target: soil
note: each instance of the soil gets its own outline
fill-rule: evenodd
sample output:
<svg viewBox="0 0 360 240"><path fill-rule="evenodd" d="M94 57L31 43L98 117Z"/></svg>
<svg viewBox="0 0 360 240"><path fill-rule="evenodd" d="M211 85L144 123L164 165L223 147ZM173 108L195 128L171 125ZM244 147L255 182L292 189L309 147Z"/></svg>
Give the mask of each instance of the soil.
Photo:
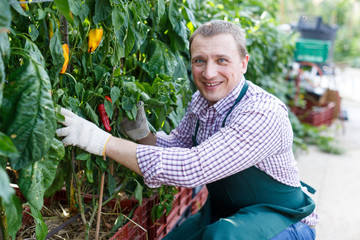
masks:
<svg viewBox="0 0 360 240"><path fill-rule="evenodd" d="M81 239L85 239L85 226L80 215L76 212L70 213L68 205L62 200L50 199L52 200L46 202L41 212L45 223L48 228L48 235L53 231L57 232L47 239L59 240L60 239L70 239L74 240ZM117 218L123 214L128 215L131 209L126 208L120 209L119 201L113 201L109 204L102 207L101 222L100 224L99 239L108 239L116 232L110 232ZM35 230L36 224L33 217L27 213L31 211L28 205L24 205L23 220L21 228L17 234L16 239L21 240L36 240ZM89 233L89 239L95 239L96 223L97 211ZM87 222L91 217L92 209L90 208L92 204L91 203L86 206L90 209L85 215ZM60 226L69 222L72 222L64 227Z"/></svg>

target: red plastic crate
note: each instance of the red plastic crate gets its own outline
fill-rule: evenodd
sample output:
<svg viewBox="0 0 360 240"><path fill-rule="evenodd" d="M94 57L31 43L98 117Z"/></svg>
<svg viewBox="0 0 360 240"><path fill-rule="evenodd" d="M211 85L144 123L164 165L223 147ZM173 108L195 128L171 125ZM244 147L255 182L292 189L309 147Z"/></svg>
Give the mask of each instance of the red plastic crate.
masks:
<svg viewBox="0 0 360 240"><path fill-rule="evenodd" d="M206 187L204 186L199 192L192 200L191 207L191 214L193 215L197 213L205 203L208 197L208 191Z"/></svg>
<svg viewBox="0 0 360 240"><path fill-rule="evenodd" d="M131 219L131 221L129 221L123 226L114 234L110 240L146 240L148 239L147 235L148 235L147 229L149 228L150 224L150 214L152 206L153 198L149 199L144 200L142 205L137 207ZM142 228L138 227L141 226ZM146 231L143 230L145 229Z"/></svg>
<svg viewBox="0 0 360 240"><path fill-rule="evenodd" d="M322 106L308 106L304 109L298 108L291 109L299 119L302 122L310 124L314 126L329 125L331 125L332 122L334 117L335 104L334 102L330 102Z"/></svg>
<svg viewBox="0 0 360 240"><path fill-rule="evenodd" d="M191 206L192 194L192 189L184 188L178 188L179 192L175 195L175 200L172 209L168 215L164 215L153 224L149 229L149 238L150 240L154 239L159 239L163 238L166 234L168 234L180 219L187 207Z"/></svg>

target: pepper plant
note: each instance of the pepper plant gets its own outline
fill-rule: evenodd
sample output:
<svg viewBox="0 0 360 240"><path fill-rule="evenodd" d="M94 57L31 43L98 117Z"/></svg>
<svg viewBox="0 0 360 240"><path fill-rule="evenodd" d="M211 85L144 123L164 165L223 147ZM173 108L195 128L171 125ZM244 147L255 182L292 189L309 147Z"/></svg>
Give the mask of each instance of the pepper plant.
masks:
<svg viewBox="0 0 360 240"><path fill-rule="evenodd" d="M44 239L48 230L40 214L43 204L43 198L50 196L63 187L65 183L71 211L80 212L88 234L93 218L87 219L84 213L85 204L81 196L83 192L97 195L100 187L96 180L104 172L108 172L106 196L115 196L120 191L125 191L129 196L133 195L141 202L143 197L155 193L144 185L141 178L123 167L89 154L75 147L64 147L54 134L59 120L64 120L58 112L61 107L65 107L105 129L115 136L123 137L119 124L124 117L135 120L137 112L137 102L143 101L152 131L162 130L168 132L177 125L191 96L191 90L188 78L188 38L190 32L186 25L189 20L190 11L182 11L186 8L180 1L147 1L83 0L67 1L56 0L49 2L20 4L13 1L1 1L0 36L1 55L0 62L0 164L0 178L3 186L0 197L1 224L5 239L15 238L21 223L22 213L21 200L13 194L14 190L8 185L9 179L4 168L15 170L19 176L15 181L29 206L37 224L36 231L37 239ZM156 217L162 214L161 209L168 212L173 198L174 188L164 187L154 191L161 195L161 201L156 208ZM94 213L98 207L98 202L94 201L91 207Z"/></svg>

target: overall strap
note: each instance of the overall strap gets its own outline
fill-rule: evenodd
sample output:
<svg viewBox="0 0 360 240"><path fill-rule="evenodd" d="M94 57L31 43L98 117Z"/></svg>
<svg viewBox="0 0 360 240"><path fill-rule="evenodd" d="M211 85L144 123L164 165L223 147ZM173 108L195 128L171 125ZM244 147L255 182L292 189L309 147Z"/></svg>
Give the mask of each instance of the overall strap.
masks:
<svg viewBox="0 0 360 240"><path fill-rule="evenodd" d="M248 88L248 84L246 80L245 79L245 83L241 90L241 91L235 102L231 108L228 112L224 120L223 119L222 127L225 127L225 123L227 118L230 114L234 108L241 100L245 94Z"/></svg>

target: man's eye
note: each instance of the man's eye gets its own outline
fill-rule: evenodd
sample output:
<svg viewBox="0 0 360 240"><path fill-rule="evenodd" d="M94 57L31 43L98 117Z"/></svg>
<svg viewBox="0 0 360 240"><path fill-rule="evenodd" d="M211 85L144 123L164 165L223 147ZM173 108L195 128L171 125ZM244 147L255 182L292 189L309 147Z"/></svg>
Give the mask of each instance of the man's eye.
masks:
<svg viewBox="0 0 360 240"><path fill-rule="evenodd" d="M193 62L198 63L203 63L205 62L201 59L197 59Z"/></svg>
<svg viewBox="0 0 360 240"><path fill-rule="evenodd" d="M222 58L218 59L218 62L221 63L225 63L226 61L226 59Z"/></svg>

